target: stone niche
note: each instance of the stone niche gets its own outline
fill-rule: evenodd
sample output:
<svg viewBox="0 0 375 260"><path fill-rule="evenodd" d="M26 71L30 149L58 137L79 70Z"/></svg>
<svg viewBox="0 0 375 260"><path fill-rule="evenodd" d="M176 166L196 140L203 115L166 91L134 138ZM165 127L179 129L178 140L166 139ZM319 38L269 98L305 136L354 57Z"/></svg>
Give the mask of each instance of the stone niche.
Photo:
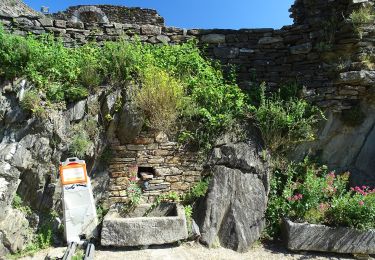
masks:
<svg viewBox="0 0 375 260"><path fill-rule="evenodd" d="M180 194L189 190L196 183L201 180L203 169L203 164L200 159L200 155L195 152L191 152L180 146L177 142L169 141L167 136L163 133L143 132L129 144L125 145L113 144L112 149L113 157L109 166L110 175L109 198L110 204L128 202L126 191L130 178L136 174L138 182L142 189L144 202L152 203L156 197L164 193L174 191Z"/></svg>

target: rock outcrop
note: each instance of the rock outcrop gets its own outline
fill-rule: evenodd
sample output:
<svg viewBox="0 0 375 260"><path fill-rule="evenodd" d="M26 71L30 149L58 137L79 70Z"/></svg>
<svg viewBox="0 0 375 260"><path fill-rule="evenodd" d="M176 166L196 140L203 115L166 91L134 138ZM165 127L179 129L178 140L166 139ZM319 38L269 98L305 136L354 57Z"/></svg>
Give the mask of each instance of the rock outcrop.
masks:
<svg viewBox="0 0 375 260"><path fill-rule="evenodd" d="M25 218L25 214L19 210L15 209L9 209L7 218L0 222L0 256L3 256L10 252L16 252L24 249L32 237L32 230L29 225L29 221Z"/></svg>
<svg viewBox="0 0 375 260"><path fill-rule="evenodd" d="M95 107L100 107L101 97L106 95L103 91L82 101L69 105L67 109L59 108L47 108L42 117L34 116L29 112L21 108L21 101L25 92L32 87L26 80L19 80L15 82L0 85L0 213L0 247L3 242L2 251L7 250L13 252L22 248L27 244L28 236L21 236L26 229L24 223L27 219L21 219L11 204L16 193L21 197L25 204L35 212L40 212L53 210L60 211L59 205L60 195L59 181L57 179L59 162L71 156L69 148L76 134L88 130L84 125L88 120L93 121L97 124L96 130L100 129L101 119L98 114L94 115L91 110ZM92 144L85 152L85 158L87 162L89 172L95 171L95 174L91 174L96 194L102 195L109 180L108 174L103 173L97 159L106 142L99 130L89 134ZM23 230L14 238L16 230ZM12 227L8 224L10 220L15 221Z"/></svg>
<svg viewBox="0 0 375 260"><path fill-rule="evenodd" d="M215 148L210 159L211 171L212 176L206 197L199 207L198 212L197 222L200 227L201 235L201 242L212 247L215 243L219 242L221 246L241 252L247 251L254 241L258 240L265 225L265 215L269 186L269 180L268 163L261 158L262 149L258 142L252 140L245 142L231 143Z"/></svg>

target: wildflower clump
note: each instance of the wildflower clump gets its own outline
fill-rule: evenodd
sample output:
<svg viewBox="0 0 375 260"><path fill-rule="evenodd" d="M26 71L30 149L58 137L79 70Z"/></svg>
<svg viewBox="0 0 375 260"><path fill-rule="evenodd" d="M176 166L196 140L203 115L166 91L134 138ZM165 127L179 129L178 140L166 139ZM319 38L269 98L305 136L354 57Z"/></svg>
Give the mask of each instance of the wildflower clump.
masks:
<svg viewBox="0 0 375 260"><path fill-rule="evenodd" d="M368 186L355 187L349 188L349 173L336 174L334 171L328 171L325 166L318 166L307 160L297 164L291 163L285 171L276 172L271 184L271 190L269 204L267 211L267 218L269 222L268 229L268 233L273 236L278 234L282 218L287 218L297 222L306 222L314 224L324 224L330 226L341 226L353 228L361 230L375 229L375 189Z"/></svg>

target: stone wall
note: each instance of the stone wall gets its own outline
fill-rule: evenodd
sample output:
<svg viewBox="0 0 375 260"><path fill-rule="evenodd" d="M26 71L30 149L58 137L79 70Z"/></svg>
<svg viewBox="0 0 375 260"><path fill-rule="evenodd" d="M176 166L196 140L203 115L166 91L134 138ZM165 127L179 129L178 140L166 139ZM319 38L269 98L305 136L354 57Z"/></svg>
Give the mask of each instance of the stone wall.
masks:
<svg viewBox="0 0 375 260"><path fill-rule="evenodd" d="M143 188L143 197L146 202L153 202L155 198L159 195L170 191L174 191L180 194L189 190L196 182L200 181L203 170L202 164L199 159L199 154L186 151L184 148L180 147L178 143L169 141L167 135L162 133L142 132L138 137L129 144L123 145L112 141L111 145L113 156L109 165L110 178L109 195L110 204L128 201L126 191L129 181L133 174L137 174L140 186ZM142 178L141 174L142 172L150 176Z"/></svg>
<svg viewBox="0 0 375 260"><path fill-rule="evenodd" d="M155 44L175 44L185 42L192 38L196 38L204 45L207 56L221 61L223 65L236 65L238 69L238 83L243 89L247 90L253 87L255 82L266 82L271 90L291 82L296 82L304 86L304 96L324 108L332 108L337 111L348 109L358 103L359 99L366 95L368 88L373 82L371 74L362 72L360 57L363 52L372 52L373 47L372 38L374 27L369 25L365 30L361 41L348 19L352 10L372 1L347 0L325 1L303 1L297 0L290 10L295 21L294 25L286 26L279 30L269 29L214 30L184 29L164 26L164 20L154 11L143 9L108 6L81 6L71 7L67 11L48 17L13 17L1 16L0 20L8 31L18 34L25 34L29 32L38 35L45 33L51 33L62 38L68 47L92 41L99 42L115 40L120 38L131 39L136 35L144 42ZM98 10L107 17L99 17L99 23L83 23L74 13L78 10L88 11L92 9Z"/></svg>
<svg viewBox="0 0 375 260"><path fill-rule="evenodd" d="M78 21L89 22L84 19L89 17L83 14L91 13L92 16L96 14L100 16L104 15L108 18L108 22L114 23L131 24L151 24L160 26L164 26L164 18L159 15L156 11L151 9L135 8L130 8L122 6L104 5L89 6L81 5L69 7L66 11L57 13L52 15L55 19L68 20L68 21L77 19L78 17ZM84 16L80 19L79 19L81 15Z"/></svg>

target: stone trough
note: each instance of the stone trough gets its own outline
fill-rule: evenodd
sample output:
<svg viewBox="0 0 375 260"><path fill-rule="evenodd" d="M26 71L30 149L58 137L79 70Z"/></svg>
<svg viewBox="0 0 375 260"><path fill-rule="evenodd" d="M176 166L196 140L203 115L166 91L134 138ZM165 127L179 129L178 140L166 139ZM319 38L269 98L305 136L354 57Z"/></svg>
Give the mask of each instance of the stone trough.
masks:
<svg viewBox="0 0 375 260"><path fill-rule="evenodd" d="M287 246L289 250L317 251L341 253L360 254L375 254L375 230L363 231L342 227L329 227L324 225L320 225L304 223L295 223L288 220L284 221Z"/></svg>
<svg viewBox="0 0 375 260"><path fill-rule="evenodd" d="M101 245L104 246L123 247L142 246L168 244L176 242L187 238L188 234L185 214L182 206L174 203L163 203L151 210L151 204L144 204L140 205L133 211L125 215L123 215L119 209L113 209L104 217L101 237Z"/></svg>

